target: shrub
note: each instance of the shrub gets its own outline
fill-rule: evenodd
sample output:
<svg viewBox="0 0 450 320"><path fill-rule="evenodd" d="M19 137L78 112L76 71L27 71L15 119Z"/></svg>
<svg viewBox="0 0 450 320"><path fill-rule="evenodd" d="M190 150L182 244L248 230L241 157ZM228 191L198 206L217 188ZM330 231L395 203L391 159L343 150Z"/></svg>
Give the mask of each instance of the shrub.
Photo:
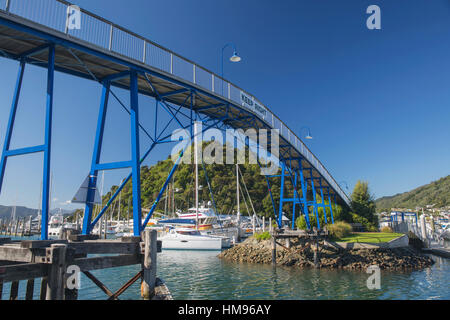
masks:
<svg viewBox="0 0 450 320"><path fill-rule="evenodd" d="M296 225L297 229L302 230L307 230L307 226L306 221L304 217L304 215L303 215L299 217L298 217L295 222L295 227Z"/></svg>
<svg viewBox="0 0 450 320"><path fill-rule="evenodd" d="M298 230L308 230L305 217L306 216L302 215L296 219L295 224ZM315 214L311 214L310 212L309 216L309 220L311 228L317 227L317 222ZM325 225L324 216L319 213L319 220L321 228L323 228Z"/></svg>
<svg viewBox="0 0 450 320"><path fill-rule="evenodd" d="M271 238L271 236L269 232L267 231L260 233L255 233L254 238L259 241L266 240L272 239Z"/></svg>
<svg viewBox="0 0 450 320"><path fill-rule="evenodd" d="M388 226L385 226L381 228L381 232L388 233L393 233L393 232L392 228Z"/></svg>
<svg viewBox="0 0 450 320"><path fill-rule="evenodd" d="M327 225L327 228L330 234L333 238L342 238L347 236L351 234L352 230L352 229L351 225L345 222L339 221L332 224Z"/></svg>

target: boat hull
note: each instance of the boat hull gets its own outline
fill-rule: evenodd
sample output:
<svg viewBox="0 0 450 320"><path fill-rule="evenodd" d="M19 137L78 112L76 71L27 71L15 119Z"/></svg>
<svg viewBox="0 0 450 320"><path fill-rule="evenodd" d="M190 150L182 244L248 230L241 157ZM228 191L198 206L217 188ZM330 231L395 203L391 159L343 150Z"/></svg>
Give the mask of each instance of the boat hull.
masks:
<svg viewBox="0 0 450 320"><path fill-rule="evenodd" d="M204 239L190 239L182 238L184 239L176 238L163 238L159 239L162 241L162 250L168 249L177 250L222 250L222 239L218 238Z"/></svg>

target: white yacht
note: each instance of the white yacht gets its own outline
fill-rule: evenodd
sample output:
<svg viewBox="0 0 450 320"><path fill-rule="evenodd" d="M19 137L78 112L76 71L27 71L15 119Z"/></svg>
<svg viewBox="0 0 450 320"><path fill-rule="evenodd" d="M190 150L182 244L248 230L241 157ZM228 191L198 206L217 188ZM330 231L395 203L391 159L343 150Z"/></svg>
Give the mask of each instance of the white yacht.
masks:
<svg viewBox="0 0 450 320"><path fill-rule="evenodd" d="M221 250L223 246L222 242L227 240L220 237L201 235L199 231L194 229L188 228L171 228L169 232L159 238L162 242L162 249L176 249L199 250Z"/></svg>
<svg viewBox="0 0 450 320"><path fill-rule="evenodd" d="M48 228L48 236L50 237L59 238L63 225L64 220L62 215L53 215L50 220Z"/></svg>

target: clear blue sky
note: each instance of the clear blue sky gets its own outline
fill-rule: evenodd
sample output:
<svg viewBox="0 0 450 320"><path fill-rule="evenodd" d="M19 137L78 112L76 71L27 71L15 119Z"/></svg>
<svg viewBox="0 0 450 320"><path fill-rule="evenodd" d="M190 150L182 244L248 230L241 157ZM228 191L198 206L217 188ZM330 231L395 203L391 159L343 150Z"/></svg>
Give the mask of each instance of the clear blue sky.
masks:
<svg viewBox="0 0 450 320"><path fill-rule="evenodd" d="M127 1L95 0L74 0L76 4L148 38L218 73L221 47L228 42L233 41L244 60L237 64L225 64L225 77L250 92L271 109L295 131L304 126L310 126L314 139L305 141L339 183L345 180L351 190L358 179L367 180L376 197L403 192L449 174L450 144L450 3L445 0L428 0L364 1L360 0L286 1L238 0L218 1L203 0ZM98 84L57 73L55 87L52 168L53 176L52 207L74 208L63 203L71 199L89 170L101 89ZM45 99L45 71L28 66L18 112L12 147L28 146L42 143ZM42 154L10 158L0 204L11 205L15 203L37 208L42 174ZM106 130L104 161L129 159L129 117L117 104L112 102ZM18 65L15 61L0 59L0 144L4 138ZM373 3L381 7L382 30L367 30L365 9ZM105 173L105 190L127 175L127 170ZM150 127L152 102L141 100L142 122ZM162 148L155 151L148 164L167 157L167 149ZM149 141L142 137L142 147L148 146Z"/></svg>

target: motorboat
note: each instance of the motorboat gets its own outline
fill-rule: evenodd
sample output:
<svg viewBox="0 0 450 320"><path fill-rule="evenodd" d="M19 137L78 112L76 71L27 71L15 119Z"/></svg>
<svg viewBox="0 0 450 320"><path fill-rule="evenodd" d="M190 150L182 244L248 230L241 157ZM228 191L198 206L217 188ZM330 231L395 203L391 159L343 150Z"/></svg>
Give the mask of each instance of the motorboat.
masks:
<svg viewBox="0 0 450 320"><path fill-rule="evenodd" d="M226 239L221 237L213 236L203 235L197 230L189 228L170 228L168 232L159 238L162 242L162 249L197 250L221 250L223 246L223 241L226 246Z"/></svg>
<svg viewBox="0 0 450 320"><path fill-rule="evenodd" d="M63 228L63 224L64 220L62 215L53 215L50 220L48 227L48 236L51 237L59 238L61 232Z"/></svg>

